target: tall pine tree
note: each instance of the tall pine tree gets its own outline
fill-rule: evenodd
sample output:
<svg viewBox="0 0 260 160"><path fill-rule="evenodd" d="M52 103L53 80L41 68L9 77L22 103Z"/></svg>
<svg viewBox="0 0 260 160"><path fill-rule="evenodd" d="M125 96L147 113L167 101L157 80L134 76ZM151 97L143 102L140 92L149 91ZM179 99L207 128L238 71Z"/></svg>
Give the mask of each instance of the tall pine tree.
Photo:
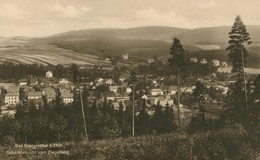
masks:
<svg viewBox="0 0 260 160"><path fill-rule="evenodd" d="M180 116L179 99L180 92L179 87L179 75L181 67L184 65L185 57L185 52L181 44L179 39L175 38L174 38L172 46L169 53L172 57L168 59L169 65L176 68L177 80L177 100L178 114L178 118L179 128L181 124L180 120Z"/></svg>
<svg viewBox="0 0 260 160"><path fill-rule="evenodd" d="M245 113L249 112L248 111L247 93L246 86L245 73L244 69L246 61L245 60L248 55L246 48L246 46L251 44L249 33L247 31L246 27L239 16L237 16L231 30L231 32L229 32L229 36L230 40L228 41L229 45L226 50L229 52L228 57L229 55L229 60L232 64L232 72L234 73L238 73L238 75L239 79L243 78L244 87L245 107Z"/></svg>

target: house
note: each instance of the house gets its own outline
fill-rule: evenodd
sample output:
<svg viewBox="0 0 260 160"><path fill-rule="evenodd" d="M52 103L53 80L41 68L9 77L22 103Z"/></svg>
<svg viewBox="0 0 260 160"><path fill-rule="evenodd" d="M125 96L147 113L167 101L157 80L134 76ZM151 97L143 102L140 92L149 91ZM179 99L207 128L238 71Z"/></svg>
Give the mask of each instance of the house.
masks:
<svg viewBox="0 0 260 160"><path fill-rule="evenodd" d="M98 86L102 84L103 84L104 79L102 78L97 78L95 82L96 82L96 86Z"/></svg>
<svg viewBox="0 0 260 160"><path fill-rule="evenodd" d="M104 80L105 84L111 85L115 82L110 78L108 79L106 79Z"/></svg>
<svg viewBox="0 0 260 160"><path fill-rule="evenodd" d="M58 84L53 85L54 87L59 89L68 90L70 89L70 85L65 83L63 84L58 83Z"/></svg>
<svg viewBox="0 0 260 160"><path fill-rule="evenodd" d="M42 92L44 97L45 95L46 97L48 102L49 102L55 99L56 95L56 93L54 89L52 88L45 88L45 90L44 88Z"/></svg>
<svg viewBox="0 0 260 160"><path fill-rule="evenodd" d="M150 64L155 62L155 60L153 59L147 59L147 63Z"/></svg>
<svg viewBox="0 0 260 160"><path fill-rule="evenodd" d="M169 106L173 106L174 104L174 100L169 97L166 97L160 96L158 97L153 97L149 98L151 99L151 104L153 105L157 105L159 102L159 105L163 106L161 107L166 107L168 103Z"/></svg>
<svg viewBox="0 0 260 160"><path fill-rule="evenodd" d="M131 93L132 91L133 90L129 87L126 88L126 93Z"/></svg>
<svg viewBox="0 0 260 160"><path fill-rule="evenodd" d="M5 97L5 104L8 105L15 105L19 103L19 92L10 92L6 94Z"/></svg>
<svg viewBox="0 0 260 160"><path fill-rule="evenodd" d="M163 90L158 88L154 88L153 90L152 88L150 92L152 96L161 95L163 95Z"/></svg>
<svg viewBox="0 0 260 160"><path fill-rule="evenodd" d="M61 90L61 97L63 101L65 104L72 103L73 101L73 93L70 92L70 90Z"/></svg>
<svg viewBox="0 0 260 160"><path fill-rule="evenodd" d="M53 73L51 71L47 71L46 74L46 78L52 78L53 77Z"/></svg>
<svg viewBox="0 0 260 160"><path fill-rule="evenodd" d="M190 58L190 62L197 63L198 61L199 60L195 57L191 57L193 58Z"/></svg>
<svg viewBox="0 0 260 160"><path fill-rule="evenodd" d="M67 84L71 82L66 78L63 78L59 80L59 83L62 84Z"/></svg>
<svg viewBox="0 0 260 160"><path fill-rule="evenodd" d="M228 65L225 61L223 62L221 62L221 67L222 67L226 68Z"/></svg>
<svg viewBox="0 0 260 160"><path fill-rule="evenodd" d="M22 86L28 85L27 84L27 79L20 79L19 81L19 85Z"/></svg>
<svg viewBox="0 0 260 160"><path fill-rule="evenodd" d="M127 61L128 59L129 58L127 52L125 55L124 53L121 57L122 60Z"/></svg>
<svg viewBox="0 0 260 160"><path fill-rule="evenodd" d="M7 90L9 88L11 87L9 86L16 86L16 84L14 83L0 83L0 87L2 87Z"/></svg>
<svg viewBox="0 0 260 160"><path fill-rule="evenodd" d="M20 88L20 86L10 86L6 89L7 91L8 92L19 92Z"/></svg>
<svg viewBox="0 0 260 160"><path fill-rule="evenodd" d="M200 60L200 63L203 64L207 64L208 63L206 59L204 58Z"/></svg>
<svg viewBox="0 0 260 160"><path fill-rule="evenodd" d="M116 93L118 92L118 88L121 86L109 86L109 91Z"/></svg>
<svg viewBox="0 0 260 160"><path fill-rule="evenodd" d="M20 87L22 88L24 93L25 93L25 97L28 97L28 92L35 92L35 90L32 86L28 86L27 85Z"/></svg>
<svg viewBox="0 0 260 160"><path fill-rule="evenodd" d="M216 59L214 59L210 62L212 62L213 66L217 67L220 66L220 61Z"/></svg>
<svg viewBox="0 0 260 160"><path fill-rule="evenodd" d="M130 99L129 94L126 93L122 95L116 95L116 100L118 101L122 101L122 102L126 100L129 100Z"/></svg>
<svg viewBox="0 0 260 160"><path fill-rule="evenodd" d="M28 92L28 100L31 99L38 99L42 98L42 92L40 91L37 91L33 92Z"/></svg>
<svg viewBox="0 0 260 160"><path fill-rule="evenodd" d="M167 85L162 85L161 88L162 89L164 94L176 94L177 90L177 86Z"/></svg>
<svg viewBox="0 0 260 160"><path fill-rule="evenodd" d="M191 87L181 87L180 90L181 93L190 94L192 94L194 89L197 87L193 86Z"/></svg>
<svg viewBox="0 0 260 160"><path fill-rule="evenodd" d="M101 94L102 100L108 99L107 100L107 101L111 100L114 101L116 96L114 92L102 92Z"/></svg>
<svg viewBox="0 0 260 160"><path fill-rule="evenodd" d="M141 98L142 99L146 100L146 101L150 98L148 96L144 94Z"/></svg>

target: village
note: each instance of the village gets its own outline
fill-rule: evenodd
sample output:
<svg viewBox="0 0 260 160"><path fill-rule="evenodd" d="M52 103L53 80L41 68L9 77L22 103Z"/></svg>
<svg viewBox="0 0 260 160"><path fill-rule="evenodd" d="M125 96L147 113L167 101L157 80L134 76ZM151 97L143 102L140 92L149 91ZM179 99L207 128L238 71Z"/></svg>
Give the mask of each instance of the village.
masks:
<svg viewBox="0 0 260 160"><path fill-rule="evenodd" d="M21 79L17 82L9 83L0 83L2 100L1 105L1 117L5 114L14 115L18 104L34 104L38 107L44 104L43 98L46 98L47 102L50 103L55 100L58 90L64 104L68 104L73 103L74 97L73 93L76 88L78 92L83 92L84 87L88 89L89 95L88 99L93 102L96 101L100 103L105 100L111 102L115 110L119 111L120 103L122 103L124 107L128 106L132 100L130 96L132 92L132 88L129 84L130 71L120 74L117 81L112 78L102 77L103 76L97 77L92 81L87 78L79 84L75 84L68 79L70 78L60 78L54 77L53 72L49 70L46 72L45 77L41 77L31 76L26 79ZM216 73L213 73L207 76L198 76L192 79L194 83L183 83L180 87L180 111L182 126L188 126L192 117L198 113L198 108L197 104L193 102L191 98L192 93L195 88L195 82L198 81L202 82L212 94L205 94L202 101L207 107L208 112L205 113L207 119L217 119L220 111L221 113L224 98L229 90L228 85L234 81L218 81L216 77ZM170 81L176 81L176 76L172 75L167 77L159 76L159 77L151 75L138 75L137 80L142 86L137 88L136 103L135 105L140 105L142 100L145 100L147 104L147 111L150 116L154 115L155 110L154 106L158 104L164 108L168 105L173 107L176 121L178 120L176 98L177 100L177 85L166 83ZM215 59L210 62L214 67L227 67L226 61L221 63ZM203 66L209 62L204 58L199 61L194 56L190 60L191 63L199 63ZM121 62L128 62L128 54L123 54ZM154 63L154 59L150 59L146 63L150 65ZM84 70L90 70L92 67L80 67ZM139 107L137 106L137 115L139 114L138 109Z"/></svg>

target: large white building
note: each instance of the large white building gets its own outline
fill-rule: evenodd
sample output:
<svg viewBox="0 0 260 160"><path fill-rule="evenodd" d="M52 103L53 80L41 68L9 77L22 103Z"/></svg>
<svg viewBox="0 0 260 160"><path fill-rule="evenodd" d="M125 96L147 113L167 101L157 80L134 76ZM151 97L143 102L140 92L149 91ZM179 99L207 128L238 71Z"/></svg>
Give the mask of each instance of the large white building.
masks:
<svg viewBox="0 0 260 160"><path fill-rule="evenodd" d="M9 92L11 93L7 93L5 96L5 104L8 105L15 105L19 103L19 93L17 92Z"/></svg>

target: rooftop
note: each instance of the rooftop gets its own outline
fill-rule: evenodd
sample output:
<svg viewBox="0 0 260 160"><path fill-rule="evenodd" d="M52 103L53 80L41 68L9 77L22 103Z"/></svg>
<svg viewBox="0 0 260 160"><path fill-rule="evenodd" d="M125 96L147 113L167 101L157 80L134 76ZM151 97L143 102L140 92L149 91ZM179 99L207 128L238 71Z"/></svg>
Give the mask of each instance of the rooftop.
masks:
<svg viewBox="0 0 260 160"><path fill-rule="evenodd" d="M34 92L28 92L28 97L37 96L42 96L42 92L38 91Z"/></svg>

